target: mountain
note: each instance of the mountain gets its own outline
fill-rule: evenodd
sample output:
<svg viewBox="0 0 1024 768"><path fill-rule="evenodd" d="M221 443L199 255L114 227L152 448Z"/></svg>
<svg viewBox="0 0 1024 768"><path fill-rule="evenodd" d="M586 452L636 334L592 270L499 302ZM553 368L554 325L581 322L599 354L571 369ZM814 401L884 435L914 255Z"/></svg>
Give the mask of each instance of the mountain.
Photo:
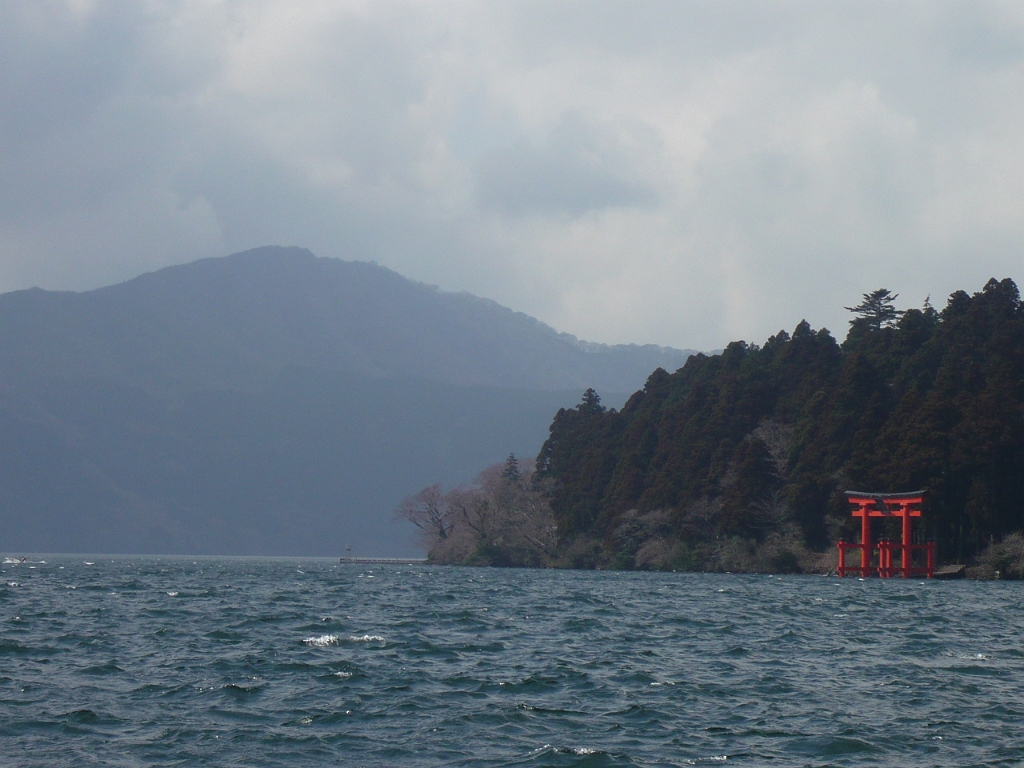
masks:
<svg viewBox="0 0 1024 768"><path fill-rule="evenodd" d="M547 390L595 388L607 392L632 392L655 367L679 368L691 352L655 346L591 344L560 333L529 316L466 293L449 293L411 281L379 265L316 257L304 248L265 247L223 258L207 259L146 274L121 284L83 293L51 292L34 289L0 295L0 362L0 382L34 382L46 377L75 375L116 380L151 391L182 393L204 388L247 389L268 384L282 367L295 366L358 374L375 378L410 377L454 384Z"/></svg>
<svg viewBox="0 0 1024 768"><path fill-rule="evenodd" d="M654 346L591 345L488 300L422 285L374 264L318 258L304 249L270 247L160 270L117 285L82 293L27 290L0 295L0 549L7 551L337 555L350 545L354 554L411 554L410 533L390 518L399 499L431 482L462 483L511 452L533 456L545 438L551 415L593 386L613 401L639 386L653 367L679 368L690 353Z"/></svg>

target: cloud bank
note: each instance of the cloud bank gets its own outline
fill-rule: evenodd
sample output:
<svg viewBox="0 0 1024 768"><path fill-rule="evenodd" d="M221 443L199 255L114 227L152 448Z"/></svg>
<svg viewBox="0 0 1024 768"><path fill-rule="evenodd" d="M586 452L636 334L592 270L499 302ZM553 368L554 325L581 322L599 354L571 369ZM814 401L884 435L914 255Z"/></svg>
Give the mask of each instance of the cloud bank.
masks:
<svg viewBox="0 0 1024 768"><path fill-rule="evenodd" d="M305 245L321 255L377 261L417 280L484 295L588 340L713 348L738 337L756 341L803 318L845 336L846 306L880 285L898 292L905 307L1005 275L1024 282L1024 6L1018 3L648 3L561 2L417 3L176 0L132 2L16 0L0 7L0 292L31 286L80 290L126 279L148 269L271 243Z"/></svg>

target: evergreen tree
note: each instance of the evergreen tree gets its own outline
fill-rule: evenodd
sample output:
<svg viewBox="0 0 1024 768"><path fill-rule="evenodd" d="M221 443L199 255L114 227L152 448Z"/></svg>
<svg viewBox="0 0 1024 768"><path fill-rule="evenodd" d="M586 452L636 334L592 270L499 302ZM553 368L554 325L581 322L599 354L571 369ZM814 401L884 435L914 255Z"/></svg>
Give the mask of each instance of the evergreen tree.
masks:
<svg viewBox="0 0 1024 768"><path fill-rule="evenodd" d="M734 453L723 496L723 507L719 524L723 534L760 539L767 533L773 521L768 513L772 498L772 491L778 479L771 455L766 444L760 439L743 440Z"/></svg>
<svg viewBox="0 0 1024 768"><path fill-rule="evenodd" d="M903 313L895 308L894 303L899 294L892 295L888 289L879 289L863 295L863 301L855 307L844 307L856 315L855 319L850 321L851 326L874 330L894 327Z"/></svg>
<svg viewBox="0 0 1024 768"><path fill-rule="evenodd" d="M510 453L504 465L502 474L506 481L510 483L518 483L521 478L521 474L518 461L514 453Z"/></svg>
<svg viewBox="0 0 1024 768"><path fill-rule="evenodd" d="M853 487L891 492L927 488L925 526L938 539L940 558L971 557L978 546L1024 528L1024 337L1024 310L1014 282L991 280L979 293L954 292L944 309L895 310L895 296L884 288L865 294L842 347L825 330L815 331L804 321L790 335L782 331L760 346L734 341L718 356L695 355L677 372L656 371L620 412L605 410L591 389L576 409L559 411L541 455L539 472L552 486L551 502L563 543L579 540L604 543L608 563L631 567L615 549L628 540L631 552L676 551L685 567L713 568L722 548L716 536L737 537L768 548L777 536L797 536L808 546L831 549L837 536L855 532L843 490ZM658 510L669 520L653 547L638 538L638 521ZM767 450L764 424L785 437L784 449Z"/></svg>
<svg viewBox="0 0 1024 768"><path fill-rule="evenodd" d="M601 404L600 396L593 388L589 388L585 391L580 404L576 407L580 412L594 414L603 412L605 409Z"/></svg>

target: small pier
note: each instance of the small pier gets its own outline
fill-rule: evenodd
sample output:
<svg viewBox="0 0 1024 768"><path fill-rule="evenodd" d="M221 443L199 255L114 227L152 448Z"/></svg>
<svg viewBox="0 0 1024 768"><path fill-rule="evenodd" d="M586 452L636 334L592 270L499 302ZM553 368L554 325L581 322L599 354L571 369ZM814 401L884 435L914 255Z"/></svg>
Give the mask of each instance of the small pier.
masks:
<svg viewBox="0 0 1024 768"><path fill-rule="evenodd" d="M405 558L383 557L346 557L344 556L339 558L339 562L343 564L376 564L399 565L422 565L427 563L426 558Z"/></svg>
<svg viewBox="0 0 1024 768"><path fill-rule="evenodd" d="M964 579L966 576L966 566L961 564L952 564L940 568L935 571L932 577L933 579L949 580Z"/></svg>

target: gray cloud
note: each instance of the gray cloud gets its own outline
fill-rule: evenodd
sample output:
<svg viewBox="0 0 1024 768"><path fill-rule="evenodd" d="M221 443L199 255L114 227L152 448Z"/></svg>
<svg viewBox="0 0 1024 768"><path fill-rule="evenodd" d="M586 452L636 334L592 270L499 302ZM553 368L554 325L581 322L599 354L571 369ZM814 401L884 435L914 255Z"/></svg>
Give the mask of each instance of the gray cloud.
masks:
<svg viewBox="0 0 1024 768"><path fill-rule="evenodd" d="M912 303L1018 273L1024 227L1024 10L1012 3L459 3L259 2L18 0L0 6L0 291L30 286L81 289L125 279L147 269L268 243L300 244L326 255L377 260L416 279L487 296L588 339L716 347L733 338L760 339L803 318L844 333L845 311L861 293L884 284Z"/></svg>
<svg viewBox="0 0 1024 768"><path fill-rule="evenodd" d="M628 150L614 135L604 135L574 114L563 118L540 145L523 140L510 147L489 153L475 167L478 198L482 205L508 215L564 215L576 217L588 212L615 208L653 205L657 199L656 191L634 170Z"/></svg>

